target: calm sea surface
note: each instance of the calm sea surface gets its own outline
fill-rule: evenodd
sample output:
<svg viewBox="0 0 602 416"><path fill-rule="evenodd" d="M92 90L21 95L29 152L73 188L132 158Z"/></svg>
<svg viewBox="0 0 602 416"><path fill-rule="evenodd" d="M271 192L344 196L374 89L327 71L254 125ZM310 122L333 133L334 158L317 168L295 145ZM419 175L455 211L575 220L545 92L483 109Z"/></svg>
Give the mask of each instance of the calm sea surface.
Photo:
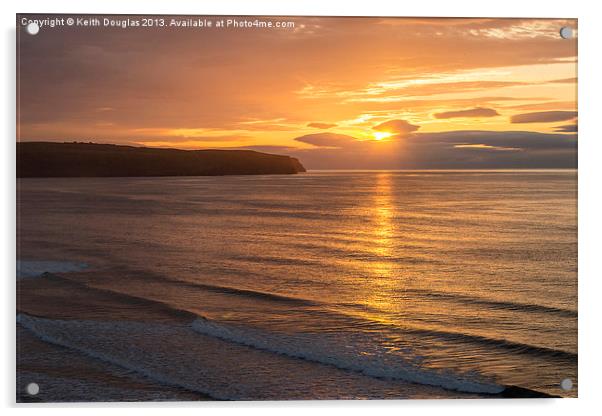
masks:
<svg viewBox="0 0 602 416"><path fill-rule="evenodd" d="M18 181L18 258L24 265L47 264L49 271L61 272L61 266L85 267L84 272L63 274L64 278L108 296L126 294L149 303L132 302L128 319L102 314L90 317L85 305L64 303L69 310L60 316L20 313L19 324L43 340L71 348L165 383L227 399L462 397L466 395L496 393L511 385L562 396L576 396L577 377L577 171L373 171L323 171L297 175L208 177L24 179ZM145 315L158 308L183 312L183 322L169 323ZM570 392L561 391L559 382L570 377L576 386Z"/></svg>

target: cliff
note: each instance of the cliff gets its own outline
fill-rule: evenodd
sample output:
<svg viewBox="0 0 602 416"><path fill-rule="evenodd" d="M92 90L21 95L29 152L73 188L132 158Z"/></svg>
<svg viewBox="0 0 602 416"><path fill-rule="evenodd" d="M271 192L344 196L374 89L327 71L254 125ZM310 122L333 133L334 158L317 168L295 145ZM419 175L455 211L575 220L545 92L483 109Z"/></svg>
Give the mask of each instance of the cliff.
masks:
<svg viewBox="0 0 602 416"><path fill-rule="evenodd" d="M229 175L278 174L293 174L306 171L301 163L295 158L246 150L188 150L148 148L105 144L81 143L21 142L17 144L17 177L115 177L138 176L206 176Z"/></svg>

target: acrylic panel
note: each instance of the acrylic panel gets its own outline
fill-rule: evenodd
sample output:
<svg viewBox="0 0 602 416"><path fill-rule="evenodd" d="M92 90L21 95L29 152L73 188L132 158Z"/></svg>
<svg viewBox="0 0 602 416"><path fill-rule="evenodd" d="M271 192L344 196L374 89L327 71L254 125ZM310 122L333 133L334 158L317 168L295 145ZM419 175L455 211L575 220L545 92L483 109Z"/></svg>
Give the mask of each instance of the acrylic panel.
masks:
<svg viewBox="0 0 602 416"><path fill-rule="evenodd" d="M17 14L17 157L16 384L18 402L378 399L469 399L577 396L577 19L258 16L65 15Z"/></svg>

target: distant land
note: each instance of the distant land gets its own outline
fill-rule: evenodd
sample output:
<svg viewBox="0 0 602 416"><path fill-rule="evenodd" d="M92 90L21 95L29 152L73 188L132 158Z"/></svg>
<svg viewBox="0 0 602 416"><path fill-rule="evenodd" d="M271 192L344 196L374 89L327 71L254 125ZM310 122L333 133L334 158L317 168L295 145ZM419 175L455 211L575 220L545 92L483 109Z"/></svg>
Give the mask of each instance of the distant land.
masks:
<svg viewBox="0 0 602 416"><path fill-rule="evenodd" d="M149 148L118 145L74 142L67 143L47 142L17 142L17 177L120 177L143 176L206 176L272 174L294 174L306 171L298 159L287 156L270 154L247 150L189 150Z"/></svg>

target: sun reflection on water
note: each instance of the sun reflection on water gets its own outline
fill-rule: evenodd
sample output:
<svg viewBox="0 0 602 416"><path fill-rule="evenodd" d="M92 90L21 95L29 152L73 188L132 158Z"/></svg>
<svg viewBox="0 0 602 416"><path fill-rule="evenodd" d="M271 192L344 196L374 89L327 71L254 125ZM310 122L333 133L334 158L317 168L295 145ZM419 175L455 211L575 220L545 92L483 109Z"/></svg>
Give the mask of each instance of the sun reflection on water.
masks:
<svg viewBox="0 0 602 416"><path fill-rule="evenodd" d="M392 191L392 173L388 172L384 172L377 175L376 180L375 193L371 215L373 218L374 228L373 230L374 240L372 244L371 251L381 259L370 267L370 271L373 277L384 278L388 278L392 277L391 257L393 253L394 224L393 220L394 214L394 205Z"/></svg>

